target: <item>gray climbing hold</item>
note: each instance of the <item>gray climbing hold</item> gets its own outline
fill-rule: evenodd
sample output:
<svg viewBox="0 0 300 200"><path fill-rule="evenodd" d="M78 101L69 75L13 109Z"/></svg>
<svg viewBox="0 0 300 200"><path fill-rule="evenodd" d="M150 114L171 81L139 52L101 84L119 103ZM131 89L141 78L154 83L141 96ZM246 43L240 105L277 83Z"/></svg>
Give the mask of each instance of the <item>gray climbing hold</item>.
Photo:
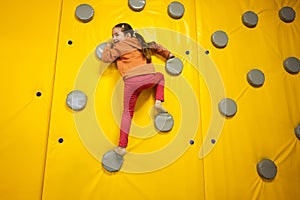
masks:
<svg viewBox="0 0 300 200"><path fill-rule="evenodd" d="M263 85L265 80L265 76L264 76L263 72L259 71L261 70L256 69L252 69L247 75L247 79L250 85L252 85L254 87L259 87Z"/></svg>
<svg viewBox="0 0 300 200"><path fill-rule="evenodd" d="M257 25L258 21L258 16L256 15L257 14L251 11L248 11L244 13L242 17L242 21L244 25L250 28L254 28Z"/></svg>
<svg viewBox="0 0 300 200"><path fill-rule="evenodd" d="M293 22L296 16L296 14L293 8L287 6L282 8L281 8L278 14L279 14L280 19L284 22L288 23Z"/></svg>
<svg viewBox="0 0 300 200"><path fill-rule="evenodd" d="M82 4L78 6L77 7L75 13L77 18L81 21L85 23L91 21L94 15L94 10L90 5L86 4Z"/></svg>
<svg viewBox="0 0 300 200"><path fill-rule="evenodd" d="M180 19L184 14L185 10L184 5L179 2L175 1L171 2L168 6L168 12L169 16L173 18L174 19Z"/></svg>
<svg viewBox="0 0 300 200"><path fill-rule="evenodd" d="M67 95L66 103L68 106L70 108L75 111L80 111L84 109L87 103L87 96L81 91L79 90L75 90L71 92Z"/></svg>
<svg viewBox="0 0 300 200"><path fill-rule="evenodd" d="M107 171L111 172L115 172L120 170L124 161L124 157L118 154L113 150L110 150L103 155L102 160L102 165Z"/></svg>
<svg viewBox="0 0 300 200"><path fill-rule="evenodd" d="M171 58L166 61L166 66L165 64L166 70L167 72L172 75L177 75L181 74L181 73L183 69L183 64L181 60L175 57L176 58Z"/></svg>
<svg viewBox="0 0 300 200"><path fill-rule="evenodd" d="M273 161L268 159L263 159L258 163L256 167L257 169L258 174L263 178L267 180L271 180L274 179L277 173L277 167Z"/></svg>
<svg viewBox="0 0 300 200"><path fill-rule="evenodd" d="M143 10L145 6L146 2L146 0L128 0L128 4L131 10L132 9L133 11L137 11L138 12Z"/></svg>
<svg viewBox="0 0 300 200"><path fill-rule="evenodd" d="M97 59L98 57L101 61L102 59L102 55L103 51L107 44L106 42L99 44L96 48L96 53Z"/></svg>
<svg viewBox="0 0 300 200"><path fill-rule="evenodd" d="M219 48L223 48L227 45L228 41L228 37L226 33L223 31L219 30L212 34L211 39L212 42L215 47Z"/></svg>
<svg viewBox="0 0 300 200"><path fill-rule="evenodd" d="M219 110L222 115L227 117L231 117L235 115L237 111L237 106L234 100L233 100L229 98L225 98L221 100L218 105Z"/></svg>
<svg viewBox="0 0 300 200"><path fill-rule="evenodd" d="M168 113L160 113L155 117L155 121L154 119L156 129L157 129L162 132L166 132L170 131L173 127L174 123L173 117Z"/></svg>
<svg viewBox="0 0 300 200"><path fill-rule="evenodd" d="M286 59L285 59L283 63L284 67L286 71L292 74L297 74L300 70L300 62L298 58L294 57L290 57Z"/></svg>
<svg viewBox="0 0 300 200"><path fill-rule="evenodd" d="M300 124L298 124L296 128L294 130L296 136L300 141Z"/></svg>

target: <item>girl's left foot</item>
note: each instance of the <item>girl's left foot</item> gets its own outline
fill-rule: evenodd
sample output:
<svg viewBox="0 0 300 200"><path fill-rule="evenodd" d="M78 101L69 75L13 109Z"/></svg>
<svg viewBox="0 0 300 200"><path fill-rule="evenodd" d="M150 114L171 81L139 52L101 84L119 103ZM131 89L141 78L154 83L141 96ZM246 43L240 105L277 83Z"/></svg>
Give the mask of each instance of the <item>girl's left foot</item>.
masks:
<svg viewBox="0 0 300 200"><path fill-rule="evenodd" d="M162 102L160 100L156 100L155 103L154 108L155 106L155 109L159 112L165 112L166 114L167 110L162 106Z"/></svg>

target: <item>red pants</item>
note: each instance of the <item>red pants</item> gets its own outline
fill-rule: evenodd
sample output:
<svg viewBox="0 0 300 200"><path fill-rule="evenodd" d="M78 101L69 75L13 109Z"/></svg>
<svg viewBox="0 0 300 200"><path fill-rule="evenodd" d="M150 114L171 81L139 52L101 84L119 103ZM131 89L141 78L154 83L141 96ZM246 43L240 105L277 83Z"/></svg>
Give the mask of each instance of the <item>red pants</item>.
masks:
<svg viewBox="0 0 300 200"><path fill-rule="evenodd" d="M164 100L164 76L163 74L158 72L159 73L138 76L132 77L124 80L124 88L123 111L120 131L119 147L127 147L128 143L128 136L134 112L134 107L135 109L136 102L141 92L146 89L155 87L156 91L155 99L163 102Z"/></svg>

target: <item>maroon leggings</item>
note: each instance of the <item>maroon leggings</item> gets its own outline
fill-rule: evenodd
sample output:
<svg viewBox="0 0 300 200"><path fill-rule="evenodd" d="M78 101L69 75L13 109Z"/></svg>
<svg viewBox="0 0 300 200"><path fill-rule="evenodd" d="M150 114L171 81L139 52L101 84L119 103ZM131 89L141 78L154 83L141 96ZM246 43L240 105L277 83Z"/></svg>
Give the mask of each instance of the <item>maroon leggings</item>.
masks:
<svg viewBox="0 0 300 200"><path fill-rule="evenodd" d="M123 109L121 125L120 132L119 146L124 148L127 147L128 143L128 137L136 103L137 100L141 92L146 89L155 87L156 91L155 99L163 102L164 100L164 76L162 73L156 72L158 73L137 76L125 79L124 82L124 90Z"/></svg>

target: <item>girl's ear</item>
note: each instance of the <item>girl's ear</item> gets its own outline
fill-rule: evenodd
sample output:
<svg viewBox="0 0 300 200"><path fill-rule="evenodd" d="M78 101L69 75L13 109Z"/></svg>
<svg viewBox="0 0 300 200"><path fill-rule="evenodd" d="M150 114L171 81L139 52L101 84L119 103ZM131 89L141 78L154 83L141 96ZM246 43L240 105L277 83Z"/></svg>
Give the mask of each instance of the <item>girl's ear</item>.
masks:
<svg viewBox="0 0 300 200"><path fill-rule="evenodd" d="M124 36L127 37L131 37L131 35L132 34L128 33Z"/></svg>

